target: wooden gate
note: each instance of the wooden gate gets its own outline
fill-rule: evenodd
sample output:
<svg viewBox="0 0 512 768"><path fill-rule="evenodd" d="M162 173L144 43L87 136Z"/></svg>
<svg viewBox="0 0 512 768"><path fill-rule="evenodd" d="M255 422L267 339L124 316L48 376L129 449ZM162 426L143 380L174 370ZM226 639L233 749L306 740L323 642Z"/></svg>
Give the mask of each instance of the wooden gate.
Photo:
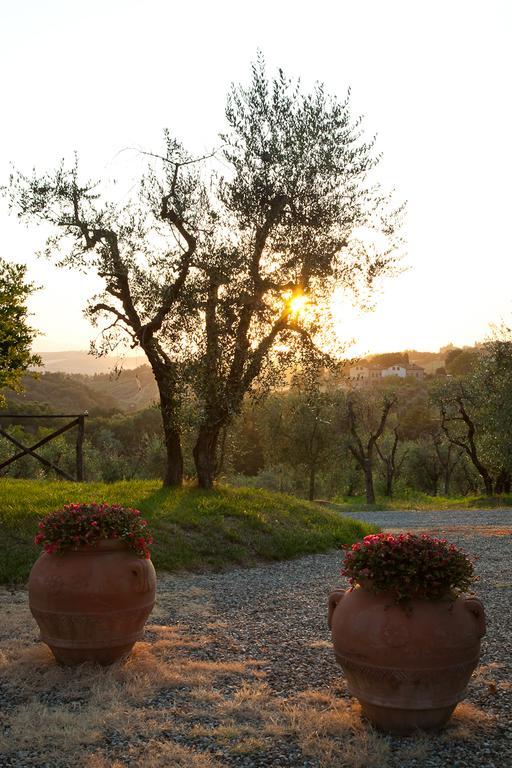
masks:
<svg viewBox="0 0 512 768"><path fill-rule="evenodd" d="M29 455L35 458L46 467L54 470L63 479L80 482L84 480L83 445L85 430L85 419L89 413L85 412L79 415L45 414L10 414L0 413L0 418L23 419L73 419L69 423L49 434L31 446L27 447L0 427L0 434L21 450L0 464L0 472L7 467L24 456ZM76 477L73 477L65 471L36 452L36 450L65 432L77 426L76 457Z"/></svg>

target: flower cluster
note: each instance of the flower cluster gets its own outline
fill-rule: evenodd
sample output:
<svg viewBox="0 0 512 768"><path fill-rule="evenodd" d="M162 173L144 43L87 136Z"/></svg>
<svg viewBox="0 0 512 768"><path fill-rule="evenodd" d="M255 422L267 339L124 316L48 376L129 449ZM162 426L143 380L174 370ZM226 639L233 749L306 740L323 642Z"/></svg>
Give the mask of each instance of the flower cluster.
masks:
<svg viewBox="0 0 512 768"><path fill-rule="evenodd" d="M122 507L118 505L95 504L67 504L61 509L45 516L38 524L38 532L34 540L35 545L42 545L47 553L51 554L95 545L98 541L108 539L118 539L124 542L140 556L149 559L150 555L149 546L153 541L147 527L147 521L141 518L139 510Z"/></svg>
<svg viewBox="0 0 512 768"><path fill-rule="evenodd" d="M468 555L443 539L409 533L397 535L377 534L366 536L363 541L355 544L346 552L343 564L342 575L348 577L352 586L361 585L375 593L387 591L394 593L397 602L407 601L413 597L430 600L438 599L450 593L455 594L466 591L474 580L473 564Z"/></svg>

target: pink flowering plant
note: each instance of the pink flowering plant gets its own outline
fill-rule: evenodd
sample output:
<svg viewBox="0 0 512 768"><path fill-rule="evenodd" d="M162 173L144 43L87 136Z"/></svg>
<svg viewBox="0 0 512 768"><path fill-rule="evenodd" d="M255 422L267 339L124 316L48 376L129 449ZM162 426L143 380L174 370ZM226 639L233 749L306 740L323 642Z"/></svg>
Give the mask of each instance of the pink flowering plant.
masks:
<svg viewBox="0 0 512 768"><path fill-rule="evenodd" d="M346 550L343 565L342 574L348 578L352 588L360 584L374 593L393 592L397 602L409 601L412 597L430 600L436 600L449 594L456 595L467 590L475 579L474 574L473 562L467 554L445 540L411 533L404 533L396 536L383 533L367 536Z"/></svg>
<svg viewBox="0 0 512 768"><path fill-rule="evenodd" d="M94 546L99 540L118 539L122 541L139 556L149 559L150 555L149 546L153 541L147 527L147 521L141 517L140 511L115 505L94 504L69 504L58 510L45 516L38 524L38 531L33 543L44 547L45 551L50 554Z"/></svg>

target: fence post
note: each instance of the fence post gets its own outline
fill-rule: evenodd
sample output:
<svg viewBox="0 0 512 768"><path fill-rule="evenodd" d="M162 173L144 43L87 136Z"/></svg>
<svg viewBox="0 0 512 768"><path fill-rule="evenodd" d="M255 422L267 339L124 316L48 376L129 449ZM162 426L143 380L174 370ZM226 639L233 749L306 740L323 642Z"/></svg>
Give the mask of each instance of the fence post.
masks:
<svg viewBox="0 0 512 768"><path fill-rule="evenodd" d="M83 452L83 446L85 426L85 414L78 417L77 443L76 444L76 478L78 482L82 482L84 479Z"/></svg>

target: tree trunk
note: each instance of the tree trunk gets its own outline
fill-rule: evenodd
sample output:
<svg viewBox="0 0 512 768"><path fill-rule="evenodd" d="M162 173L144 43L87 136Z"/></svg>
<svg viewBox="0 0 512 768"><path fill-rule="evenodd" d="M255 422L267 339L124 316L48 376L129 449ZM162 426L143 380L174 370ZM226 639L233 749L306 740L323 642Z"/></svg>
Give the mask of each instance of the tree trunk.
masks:
<svg viewBox="0 0 512 768"><path fill-rule="evenodd" d="M166 449L166 465L163 484L166 487L181 487L183 482L183 457L181 447L181 438L180 433L171 427L166 428L164 421L164 433Z"/></svg>
<svg viewBox="0 0 512 768"><path fill-rule="evenodd" d="M220 452L219 459L216 465L215 473L218 476L223 472L226 452L227 432L227 428L223 427L221 436L220 441Z"/></svg>
<svg viewBox="0 0 512 768"><path fill-rule="evenodd" d="M483 478L484 481L485 495L490 496L494 495L493 494L493 489L492 480L489 475L485 475Z"/></svg>
<svg viewBox="0 0 512 768"><path fill-rule="evenodd" d="M480 474L483 480L484 484L485 491L485 495L489 496L493 496L493 481L491 476L487 470L482 464L478 463L476 467Z"/></svg>
<svg viewBox="0 0 512 768"><path fill-rule="evenodd" d="M503 467L496 478L495 489L496 494L510 493L511 481L510 474Z"/></svg>
<svg viewBox="0 0 512 768"><path fill-rule="evenodd" d="M159 393L161 413L166 451L166 463L163 482L164 487L181 487L183 483L184 464L181 445L180 398L177 392L175 373L170 362L162 360L155 348L155 342L143 347L153 370Z"/></svg>
<svg viewBox="0 0 512 768"><path fill-rule="evenodd" d="M450 485L452 470L447 468L446 467L444 474L444 495L445 497L449 495Z"/></svg>
<svg viewBox="0 0 512 768"><path fill-rule="evenodd" d="M386 482L385 493L386 497L390 498L392 497L393 475L393 471L390 467L386 467Z"/></svg>
<svg viewBox="0 0 512 768"><path fill-rule="evenodd" d="M485 466L480 461L476 453L476 450L473 449L469 454L474 466L480 475L484 483L485 495L489 496L493 496L493 479L491 475Z"/></svg>
<svg viewBox="0 0 512 768"><path fill-rule="evenodd" d="M366 500L368 504L375 504L375 495L373 481L372 463L370 459L366 459L364 468Z"/></svg>
<svg viewBox="0 0 512 768"><path fill-rule="evenodd" d="M312 464L310 467L309 486L309 495L308 497L310 501L313 501L315 497L316 472L316 465Z"/></svg>
<svg viewBox="0 0 512 768"><path fill-rule="evenodd" d="M164 487L181 487L183 482L183 458L181 446L181 437L178 420L176 415L177 411L177 405L171 394L172 390L171 385L167 378L158 376L157 381L160 398L160 406L166 450L166 464L163 483Z"/></svg>
<svg viewBox="0 0 512 768"><path fill-rule="evenodd" d="M203 489L212 490L216 473L216 450L220 429L204 425L200 427L197 440L193 450L193 455L197 474L198 486Z"/></svg>

